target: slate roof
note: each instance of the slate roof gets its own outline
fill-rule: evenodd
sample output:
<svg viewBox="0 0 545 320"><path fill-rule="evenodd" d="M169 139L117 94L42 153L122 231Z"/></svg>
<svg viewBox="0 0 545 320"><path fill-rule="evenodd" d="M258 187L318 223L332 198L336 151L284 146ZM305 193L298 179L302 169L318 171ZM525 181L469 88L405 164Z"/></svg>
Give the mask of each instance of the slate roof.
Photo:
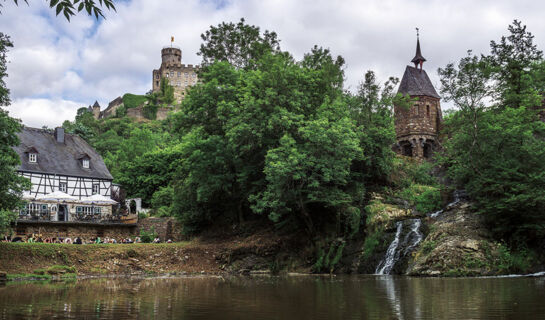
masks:
<svg viewBox="0 0 545 320"><path fill-rule="evenodd" d="M21 143L13 149L20 155L21 163L16 170L23 171L64 175L112 180L113 178L106 166L102 158L88 143L79 136L65 133L64 136L64 143L57 142L53 132L47 130L25 127L23 127L21 131L17 134ZM33 148L38 152L37 163L30 163L28 157L27 151ZM83 168L81 164L81 160L77 160L83 153L89 156L90 165L88 169Z"/></svg>
<svg viewBox="0 0 545 320"><path fill-rule="evenodd" d="M437 93L427 74L424 70L409 66L407 66L404 74L399 86L398 93L405 95L407 94L411 96L428 96L441 99Z"/></svg>

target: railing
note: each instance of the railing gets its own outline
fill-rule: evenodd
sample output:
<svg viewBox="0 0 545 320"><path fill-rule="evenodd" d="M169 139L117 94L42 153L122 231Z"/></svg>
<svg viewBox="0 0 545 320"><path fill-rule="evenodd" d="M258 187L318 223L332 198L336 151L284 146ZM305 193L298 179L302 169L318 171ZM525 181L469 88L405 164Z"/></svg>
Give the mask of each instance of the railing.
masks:
<svg viewBox="0 0 545 320"><path fill-rule="evenodd" d="M70 214L70 218L69 221L60 221L54 220L55 216L50 214L49 211L29 212L22 209L19 214L18 220L21 221L49 222L68 223L104 223L102 224L119 223L132 224L137 222L137 215L117 214L112 214L104 215L100 213L82 213Z"/></svg>

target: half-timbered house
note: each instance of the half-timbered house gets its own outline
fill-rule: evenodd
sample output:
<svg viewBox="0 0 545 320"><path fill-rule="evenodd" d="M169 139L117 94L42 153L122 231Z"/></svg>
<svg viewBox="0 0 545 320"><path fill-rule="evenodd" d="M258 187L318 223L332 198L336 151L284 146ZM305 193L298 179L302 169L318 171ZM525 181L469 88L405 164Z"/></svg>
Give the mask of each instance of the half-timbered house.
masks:
<svg viewBox="0 0 545 320"><path fill-rule="evenodd" d="M122 216L115 214L115 206L110 203L98 202L89 202L89 197L93 195L100 195L107 199L111 198L112 192L117 186L112 183L113 178L100 155L83 139L79 136L65 133L63 127L52 130L23 127L18 136L21 144L14 148L20 157L21 163L17 169L18 173L31 180L32 188L25 194L26 206L20 210L18 222L40 224L47 223L71 225L108 224L120 224L127 221ZM54 193L61 196L56 200L47 198Z"/></svg>

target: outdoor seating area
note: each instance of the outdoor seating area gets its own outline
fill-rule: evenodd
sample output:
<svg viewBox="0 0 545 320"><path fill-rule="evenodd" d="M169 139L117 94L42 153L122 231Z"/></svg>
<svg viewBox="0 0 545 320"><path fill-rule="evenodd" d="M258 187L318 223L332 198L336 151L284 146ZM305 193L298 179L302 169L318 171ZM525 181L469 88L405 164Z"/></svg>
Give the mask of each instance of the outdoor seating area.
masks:
<svg viewBox="0 0 545 320"><path fill-rule="evenodd" d="M23 221L46 222L71 222L94 223L136 223L137 215L131 215L127 212L118 210L119 206L118 202L114 200L99 194L95 194L88 197L79 198L60 191L56 191L51 193L43 195L38 195L24 194L23 199L27 201L24 207L19 210L18 220Z"/></svg>
<svg viewBox="0 0 545 320"><path fill-rule="evenodd" d="M157 236L153 239L139 236L119 238L107 237L102 238L97 236L98 237L87 238L76 236L78 237L45 237L40 234L31 234L33 235L19 236L6 236L0 240L0 242L36 243L46 243L69 244L78 244L82 245L93 244L122 244L145 243L162 243L163 241ZM172 239L167 239L164 243L172 243Z"/></svg>

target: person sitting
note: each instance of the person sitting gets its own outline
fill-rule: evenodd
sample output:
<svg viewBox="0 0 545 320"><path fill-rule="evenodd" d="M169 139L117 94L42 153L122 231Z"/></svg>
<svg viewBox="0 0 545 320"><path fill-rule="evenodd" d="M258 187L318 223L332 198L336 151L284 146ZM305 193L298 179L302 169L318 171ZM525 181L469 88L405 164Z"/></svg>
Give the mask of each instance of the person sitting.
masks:
<svg viewBox="0 0 545 320"><path fill-rule="evenodd" d="M172 241L173 240L169 239L165 242L168 243L172 243Z"/></svg>
<svg viewBox="0 0 545 320"><path fill-rule="evenodd" d="M82 244L82 241L80 237L76 237L75 242L74 240L74 244L80 244L78 245Z"/></svg>
<svg viewBox="0 0 545 320"><path fill-rule="evenodd" d="M72 239L69 237L68 237L64 239L64 243L67 244L72 244Z"/></svg>
<svg viewBox="0 0 545 320"><path fill-rule="evenodd" d="M160 243L160 239L161 238L157 237L153 240L153 243Z"/></svg>
<svg viewBox="0 0 545 320"><path fill-rule="evenodd" d="M22 237L14 237L11 242L23 242L23 241Z"/></svg>
<svg viewBox="0 0 545 320"><path fill-rule="evenodd" d="M101 242L101 241L100 237L96 237L95 242L95 244L100 244Z"/></svg>

